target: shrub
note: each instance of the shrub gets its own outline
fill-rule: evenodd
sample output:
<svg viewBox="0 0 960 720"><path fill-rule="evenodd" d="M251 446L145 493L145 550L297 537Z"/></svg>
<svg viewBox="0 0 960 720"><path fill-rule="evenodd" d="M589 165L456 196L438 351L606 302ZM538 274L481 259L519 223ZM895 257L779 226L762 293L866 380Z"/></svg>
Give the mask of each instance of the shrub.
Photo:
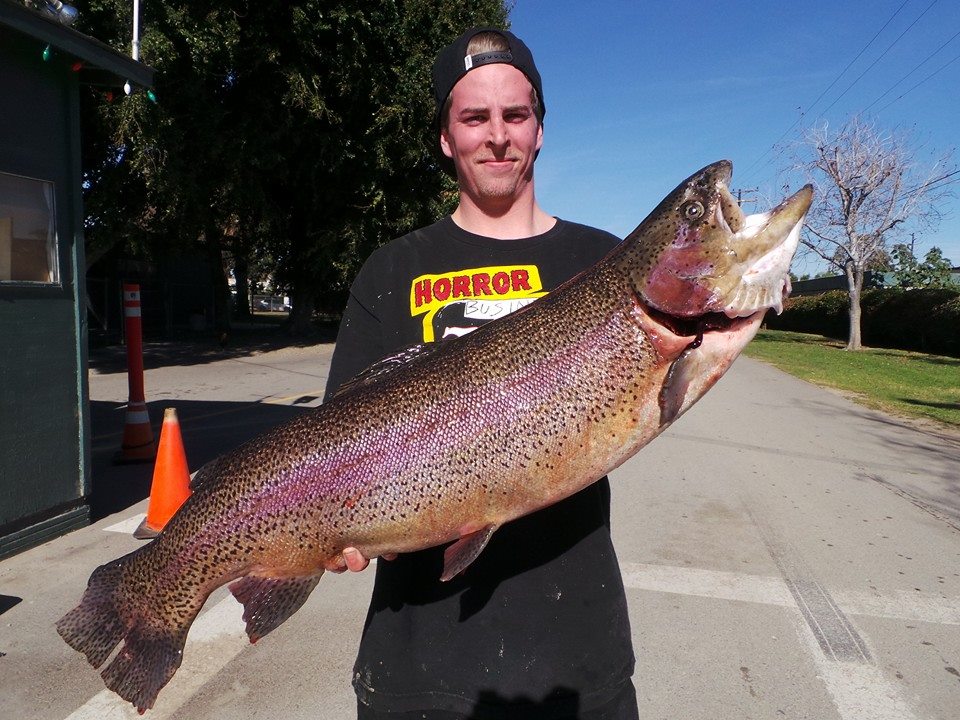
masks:
<svg viewBox="0 0 960 720"><path fill-rule="evenodd" d="M897 348L960 357L960 292L948 289L914 289L885 288L865 290L861 297L861 329L863 343L868 346ZM768 328L820 334L833 338L844 340L848 334L848 297L846 292L837 290L813 296L806 296L787 299L784 312L780 317L768 312L766 323Z"/></svg>
<svg viewBox="0 0 960 720"><path fill-rule="evenodd" d="M819 334L838 339L846 339L848 330L848 301L846 291L834 290L820 294L790 298L785 302L783 314L777 316L772 311L767 314L765 321L768 328Z"/></svg>

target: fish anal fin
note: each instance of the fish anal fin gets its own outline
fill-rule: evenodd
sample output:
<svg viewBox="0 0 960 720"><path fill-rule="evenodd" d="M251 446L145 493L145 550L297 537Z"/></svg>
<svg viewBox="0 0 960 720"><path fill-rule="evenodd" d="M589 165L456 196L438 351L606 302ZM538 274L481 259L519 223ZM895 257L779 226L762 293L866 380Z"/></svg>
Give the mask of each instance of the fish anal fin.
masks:
<svg viewBox="0 0 960 720"><path fill-rule="evenodd" d="M248 575L230 584L229 588L235 597L244 607L243 619L246 624L246 632L252 644L280 625L301 607L316 586L322 574L322 570L319 574L294 577L271 577L253 574Z"/></svg>
<svg viewBox="0 0 960 720"><path fill-rule="evenodd" d="M479 555L487 544L497 528L497 525L490 524L473 531L462 534L459 539L446 548L444 552L444 568L440 579L445 582L450 580L466 569Z"/></svg>

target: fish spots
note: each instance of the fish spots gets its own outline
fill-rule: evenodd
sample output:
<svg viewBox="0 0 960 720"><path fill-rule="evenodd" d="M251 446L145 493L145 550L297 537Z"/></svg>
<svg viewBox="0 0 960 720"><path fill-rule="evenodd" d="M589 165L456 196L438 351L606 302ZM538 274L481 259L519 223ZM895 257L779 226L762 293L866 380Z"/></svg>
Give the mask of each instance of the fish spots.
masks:
<svg viewBox="0 0 960 720"><path fill-rule="evenodd" d="M682 224L678 227L671 244L672 248L685 248L698 241L700 237L700 233L688 224Z"/></svg>

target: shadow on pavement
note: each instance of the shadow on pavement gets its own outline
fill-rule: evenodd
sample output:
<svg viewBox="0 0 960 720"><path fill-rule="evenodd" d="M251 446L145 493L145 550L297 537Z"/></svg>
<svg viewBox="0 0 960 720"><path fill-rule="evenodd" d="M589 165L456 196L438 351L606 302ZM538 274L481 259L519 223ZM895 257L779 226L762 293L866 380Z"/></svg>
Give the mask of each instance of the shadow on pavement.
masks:
<svg viewBox="0 0 960 720"><path fill-rule="evenodd" d="M261 403L173 400L147 403L154 434L154 441L158 441L164 408L176 407L189 468L192 473L211 460L259 434L303 412L309 412L309 408ZM89 499L92 522L125 509L149 496L153 470L153 462L116 465L113 461L122 444L125 403L92 401L90 405L92 432L91 473L92 491Z"/></svg>
<svg viewBox="0 0 960 720"><path fill-rule="evenodd" d="M4 595L0 595L0 616L8 610L22 602L22 598L14 596Z"/></svg>
<svg viewBox="0 0 960 720"><path fill-rule="evenodd" d="M287 347L307 347L334 342L337 330L337 323L317 324L313 333L303 337L292 337L280 326L232 330L224 337L208 333L193 333L180 338L162 340L144 339L143 346L144 368L149 369L171 366L184 366L204 364L216 361L250 356ZM89 368L101 374L127 372L126 345L118 344L90 348L88 362Z"/></svg>

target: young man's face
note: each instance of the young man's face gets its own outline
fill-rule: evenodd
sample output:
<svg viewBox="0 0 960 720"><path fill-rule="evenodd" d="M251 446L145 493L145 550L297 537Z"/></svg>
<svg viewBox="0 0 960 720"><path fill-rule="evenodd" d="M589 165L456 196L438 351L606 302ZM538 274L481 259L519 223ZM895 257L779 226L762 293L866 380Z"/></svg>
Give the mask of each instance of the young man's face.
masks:
<svg viewBox="0 0 960 720"><path fill-rule="evenodd" d="M502 204L532 189L533 167L535 156L542 143L542 128L535 115L531 102L531 84L523 73L510 65L498 63L479 67L468 72L453 88L447 128L441 130L441 149L454 162L461 191L469 196L478 206Z"/></svg>

